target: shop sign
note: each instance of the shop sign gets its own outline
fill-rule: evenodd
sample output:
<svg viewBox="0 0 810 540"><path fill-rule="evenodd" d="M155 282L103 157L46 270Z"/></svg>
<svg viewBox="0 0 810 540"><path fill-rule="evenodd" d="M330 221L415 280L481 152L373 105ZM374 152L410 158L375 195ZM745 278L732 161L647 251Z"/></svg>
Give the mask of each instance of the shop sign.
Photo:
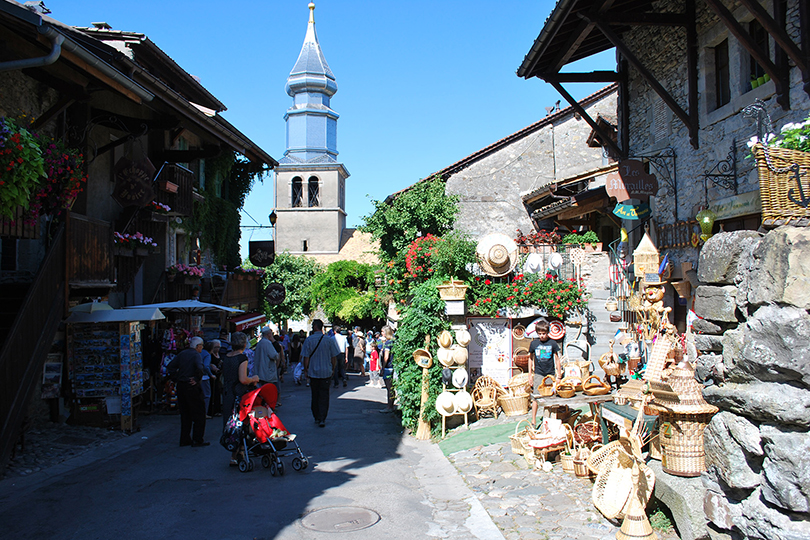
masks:
<svg viewBox="0 0 810 540"><path fill-rule="evenodd" d="M148 158L144 157L136 161L132 161L124 157L116 163L114 170L115 187L112 196L122 207L134 206L143 207L154 199L155 195L152 185L155 169Z"/></svg>
<svg viewBox="0 0 810 540"><path fill-rule="evenodd" d="M266 267L273 263L275 256L274 241L270 240L271 241L249 241L249 259L252 264L257 267Z"/></svg>
<svg viewBox="0 0 810 540"><path fill-rule="evenodd" d="M716 215L716 220L722 220L742 216L761 213L762 212L760 193L755 191L721 199L713 203L710 208Z"/></svg>
<svg viewBox="0 0 810 540"><path fill-rule="evenodd" d="M648 204L643 203L636 205L618 203L613 211L613 214L623 219L636 220L644 219L651 214L651 210Z"/></svg>
<svg viewBox="0 0 810 540"><path fill-rule="evenodd" d="M655 175L649 173L644 170L644 164L638 160L624 160L619 162L617 172L610 173L606 178L606 183L605 187L608 195L616 198L618 202L623 202L631 199L648 200L649 196L655 195L658 190L658 184Z"/></svg>
<svg viewBox="0 0 810 540"><path fill-rule="evenodd" d="M283 284L279 283L270 283L265 289L265 298L270 305L279 305L285 300L286 296L286 290Z"/></svg>

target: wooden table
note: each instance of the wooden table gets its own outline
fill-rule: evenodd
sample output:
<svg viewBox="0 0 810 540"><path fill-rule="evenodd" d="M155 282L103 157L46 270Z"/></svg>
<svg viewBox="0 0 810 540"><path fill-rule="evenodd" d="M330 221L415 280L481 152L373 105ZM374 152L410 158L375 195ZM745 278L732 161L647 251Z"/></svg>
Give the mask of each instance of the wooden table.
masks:
<svg viewBox="0 0 810 540"><path fill-rule="evenodd" d="M601 404L607 402L612 402L613 398L612 394L608 394L599 396L590 396L583 394L579 394L571 398L549 397L542 397L537 394L531 394L531 397L537 401L539 406L545 409L559 406L566 405L570 408L576 408L587 404L595 418L599 417L599 409Z"/></svg>

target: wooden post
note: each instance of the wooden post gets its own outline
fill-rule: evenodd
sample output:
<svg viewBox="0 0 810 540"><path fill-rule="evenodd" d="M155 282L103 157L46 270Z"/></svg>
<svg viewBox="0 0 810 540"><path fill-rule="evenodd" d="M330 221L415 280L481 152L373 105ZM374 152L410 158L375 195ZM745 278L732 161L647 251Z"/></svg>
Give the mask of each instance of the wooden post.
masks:
<svg viewBox="0 0 810 540"><path fill-rule="evenodd" d="M416 434L416 439L421 440L426 440L430 439L430 424L424 420L425 407L429 397L429 368L423 366L422 373L421 400L418 427ZM430 337L428 334L425 339L425 349L427 350L430 344Z"/></svg>

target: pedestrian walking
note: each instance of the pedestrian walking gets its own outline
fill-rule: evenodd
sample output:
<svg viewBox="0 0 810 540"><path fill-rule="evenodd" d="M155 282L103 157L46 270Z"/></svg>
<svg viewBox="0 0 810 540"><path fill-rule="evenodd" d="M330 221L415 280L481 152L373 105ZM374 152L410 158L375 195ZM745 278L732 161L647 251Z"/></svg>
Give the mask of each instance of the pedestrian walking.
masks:
<svg viewBox="0 0 810 540"><path fill-rule="evenodd" d="M308 376L311 389L311 409L315 421L320 427L324 427L329 407L329 391L330 381L337 364L342 356L334 337L324 335L322 320L314 319L312 323L312 333L304 342L301 354L305 372Z"/></svg>
<svg viewBox="0 0 810 540"><path fill-rule="evenodd" d="M380 363L380 373L387 392L387 407L379 412L386 413L391 413L395 411L395 395L393 387L393 378L394 374L393 359L393 354L394 336L392 327L385 325L382 330L382 334L384 341Z"/></svg>
<svg viewBox="0 0 810 540"><path fill-rule="evenodd" d="M206 417L209 418L208 413L212 391L212 382L215 377L211 369L211 355L210 353L211 347L210 342L204 345L200 353L203 367L203 372L201 384L203 393Z"/></svg>
<svg viewBox="0 0 810 540"><path fill-rule="evenodd" d="M352 369L360 372L362 378L366 376L365 366L366 342L363 333L358 326L355 330L353 338L354 342L354 352L353 356Z"/></svg>
<svg viewBox="0 0 810 540"><path fill-rule="evenodd" d="M261 329L261 339L257 344L254 353L254 364L257 377L258 376L260 385L273 383L279 391L277 363L279 356L274 343L274 335L272 330L268 325Z"/></svg>
<svg viewBox="0 0 810 540"><path fill-rule="evenodd" d="M209 342L210 347L209 351L211 355L211 361L210 368L214 377L211 381L211 395L209 408L207 412L208 417L212 417L220 415L222 411L222 382L221 371L222 369L221 344L217 338Z"/></svg>
<svg viewBox="0 0 810 540"><path fill-rule="evenodd" d="M234 349L224 355L222 372L223 382L223 429L227 426L236 406L244 394L255 388L260 379L256 376L249 376L248 371L248 359L245 353L248 343L247 335L241 332L235 332L231 337L231 345ZM236 449L231 455L230 466L237 466L240 449Z"/></svg>
<svg viewBox="0 0 810 540"><path fill-rule="evenodd" d="M206 414L202 385L203 367L201 353L203 346L203 339L195 336L190 339L188 348L184 349L171 361L167 367L168 374L176 383L178 404L181 420L180 446L205 446L209 444L204 438Z"/></svg>
<svg viewBox="0 0 810 540"><path fill-rule="evenodd" d="M345 388L347 386L348 376L346 371L348 362L349 355L348 340L341 332L341 328L337 325L333 327L334 339L340 351L340 357L337 362L336 369L334 370L333 379L334 387L337 388L341 379Z"/></svg>

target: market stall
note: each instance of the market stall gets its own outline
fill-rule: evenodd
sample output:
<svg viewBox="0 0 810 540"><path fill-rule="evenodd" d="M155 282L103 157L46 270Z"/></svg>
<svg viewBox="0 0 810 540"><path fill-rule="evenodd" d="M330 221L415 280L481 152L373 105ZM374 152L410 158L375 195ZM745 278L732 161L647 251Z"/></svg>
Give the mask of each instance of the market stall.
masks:
<svg viewBox="0 0 810 540"><path fill-rule="evenodd" d="M139 398L144 391L144 376L141 334L141 321L160 320L166 318L159 309L153 308L136 309L112 309L89 312L73 312L67 320L68 377L71 385L72 414L80 424L107 425L119 416L121 429L128 432L136 428L136 409Z"/></svg>

